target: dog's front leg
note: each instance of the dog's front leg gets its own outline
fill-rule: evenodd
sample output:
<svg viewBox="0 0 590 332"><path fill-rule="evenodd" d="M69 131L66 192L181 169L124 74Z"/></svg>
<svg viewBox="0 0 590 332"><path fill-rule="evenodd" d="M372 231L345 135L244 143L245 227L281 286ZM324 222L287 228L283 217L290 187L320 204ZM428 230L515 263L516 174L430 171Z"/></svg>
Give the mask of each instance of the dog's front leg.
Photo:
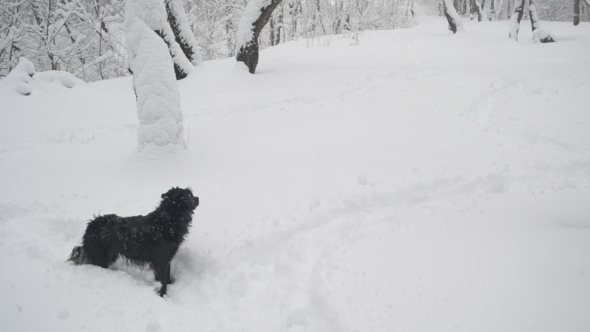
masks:
<svg viewBox="0 0 590 332"><path fill-rule="evenodd" d="M168 284L167 280L169 276L169 270L167 266L168 265L156 265L155 264L154 269L156 280L160 281L162 286L161 287L158 295L162 296L166 295L167 289L167 284Z"/></svg>
<svg viewBox="0 0 590 332"><path fill-rule="evenodd" d="M167 279L166 279L168 284L172 284L174 281L171 275L171 263L168 263L167 270Z"/></svg>
<svg viewBox="0 0 590 332"><path fill-rule="evenodd" d="M167 284L162 284L162 288L161 286L159 293L158 293L162 298L165 294L166 296L167 288Z"/></svg>

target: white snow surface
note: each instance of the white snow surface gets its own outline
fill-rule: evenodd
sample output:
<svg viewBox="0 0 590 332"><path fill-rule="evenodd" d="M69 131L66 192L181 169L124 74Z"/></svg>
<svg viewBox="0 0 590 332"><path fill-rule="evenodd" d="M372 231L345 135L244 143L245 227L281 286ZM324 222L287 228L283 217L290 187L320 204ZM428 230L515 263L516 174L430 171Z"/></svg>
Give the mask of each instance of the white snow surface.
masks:
<svg viewBox="0 0 590 332"><path fill-rule="evenodd" d="M138 134L139 150L149 146L160 146L173 145L184 146L183 135L183 126L179 92L172 61L165 42L143 22L139 18L131 16L127 18L126 31L127 49L129 49L129 61L130 67L133 72L133 86L137 95L137 109L139 121Z"/></svg>
<svg viewBox="0 0 590 332"><path fill-rule="evenodd" d="M590 87L590 24L542 22L542 26L555 33L577 36L574 41L546 44L533 43L530 29L522 29L519 44L506 37L507 22L465 22L467 34L452 35L444 18L421 18L418 26L405 30L362 32L359 45L344 36L332 37L329 47L309 47L305 39L263 50L256 76L235 69L235 59L206 62L194 74L179 82L188 150L136 152L138 123L130 77L23 96L4 89L4 80L0 84L0 331L447 331L590 331L590 115L587 104ZM75 266L65 262L73 247L79 244L87 222L95 214L115 213L125 216L149 213L170 186L191 186L202 202L195 212L192 231L171 265L176 281L163 299L155 293L159 286L150 271L127 267L122 261L108 270L93 266Z"/></svg>
<svg viewBox="0 0 590 332"><path fill-rule="evenodd" d="M262 9L268 6L272 3L272 0L249 0L243 12L238 25L238 29L236 35L236 48L235 50L237 54L240 49L252 40L254 32L253 30L254 26L253 25L260 16Z"/></svg>

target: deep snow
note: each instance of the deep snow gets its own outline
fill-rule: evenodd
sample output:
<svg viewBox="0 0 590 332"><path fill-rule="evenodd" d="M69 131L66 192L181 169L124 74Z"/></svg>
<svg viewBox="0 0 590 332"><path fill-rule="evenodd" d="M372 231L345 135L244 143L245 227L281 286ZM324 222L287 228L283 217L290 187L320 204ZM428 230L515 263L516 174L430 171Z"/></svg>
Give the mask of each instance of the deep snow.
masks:
<svg viewBox="0 0 590 332"><path fill-rule="evenodd" d="M590 331L590 114L587 107L590 90L590 24L540 22L551 33L576 36L575 40L549 44L533 44L528 22L523 22L518 44L508 38L508 22L464 22L466 33L452 36L443 18L424 18L412 29L361 33L359 43L344 36L286 43L263 51L256 75L250 75L232 59L206 62L179 85L188 150L136 152L138 120L130 78L64 87L51 73L26 96L17 94L15 84L0 83L0 331L565 331ZM191 186L201 200L190 235L172 265L177 282L169 287L167 299L156 296L158 285L149 272L118 265L108 270L90 266L74 266L64 262L75 244L79 244L87 220L97 213L144 214L154 209L162 192L173 186Z"/></svg>

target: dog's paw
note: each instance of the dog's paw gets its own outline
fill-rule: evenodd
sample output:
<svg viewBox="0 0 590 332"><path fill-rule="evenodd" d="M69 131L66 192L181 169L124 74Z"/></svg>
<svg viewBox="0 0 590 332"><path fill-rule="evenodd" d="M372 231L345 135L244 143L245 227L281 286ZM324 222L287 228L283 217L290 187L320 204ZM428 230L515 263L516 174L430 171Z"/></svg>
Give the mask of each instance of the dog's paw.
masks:
<svg viewBox="0 0 590 332"><path fill-rule="evenodd" d="M167 282L167 284L171 284L175 282L175 278L170 277ZM155 278L156 283L157 282L161 282L160 283L162 282L159 278Z"/></svg>
<svg viewBox="0 0 590 332"><path fill-rule="evenodd" d="M166 295L167 291L168 290L163 290L163 287L154 285L154 287L152 288L154 292L155 293L159 296L165 299L169 296Z"/></svg>

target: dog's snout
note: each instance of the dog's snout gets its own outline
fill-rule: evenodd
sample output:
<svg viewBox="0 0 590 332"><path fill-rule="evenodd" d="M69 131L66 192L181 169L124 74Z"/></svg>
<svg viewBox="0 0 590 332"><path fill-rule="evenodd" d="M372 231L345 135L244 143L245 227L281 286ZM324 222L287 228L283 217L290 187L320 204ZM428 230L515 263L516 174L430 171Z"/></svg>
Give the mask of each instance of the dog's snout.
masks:
<svg viewBox="0 0 590 332"><path fill-rule="evenodd" d="M194 197L193 201L196 208L199 204L199 199L198 197Z"/></svg>

